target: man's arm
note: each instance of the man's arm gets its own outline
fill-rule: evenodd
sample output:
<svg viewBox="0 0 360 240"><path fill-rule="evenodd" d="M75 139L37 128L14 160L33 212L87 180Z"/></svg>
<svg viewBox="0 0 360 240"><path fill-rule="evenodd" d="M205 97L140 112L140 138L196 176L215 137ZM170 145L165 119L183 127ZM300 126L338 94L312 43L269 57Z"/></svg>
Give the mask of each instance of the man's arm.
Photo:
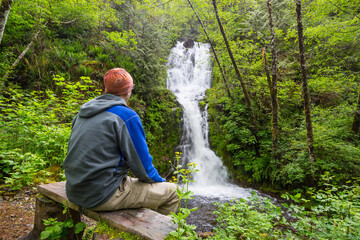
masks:
<svg viewBox="0 0 360 240"><path fill-rule="evenodd" d="M141 121L138 115L130 109L131 117L127 114L117 114L120 109L116 109L116 107L107 110L116 114L122 118L125 123L125 125L119 133L119 137L118 141L121 152L124 157L127 164L134 175L142 181L150 183L157 182L163 182L166 180L161 177L156 169L152 163L153 159L149 151L146 141L145 135ZM127 110L122 109L122 113Z"/></svg>
<svg viewBox="0 0 360 240"><path fill-rule="evenodd" d="M124 158L128 160L128 164L131 170L134 174L137 177L141 180L146 182L163 182L166 180L161 177L156 169L152 163L153 159L149 151L146 141L145 135L142 124L139 117L137 116L129 120L126 124L133 145L137 153L132 152L134 151L129 152L133 155ZM145 177L142 169L142 167L145 171ZM148 178L152 180L148 181Z"/></svg>

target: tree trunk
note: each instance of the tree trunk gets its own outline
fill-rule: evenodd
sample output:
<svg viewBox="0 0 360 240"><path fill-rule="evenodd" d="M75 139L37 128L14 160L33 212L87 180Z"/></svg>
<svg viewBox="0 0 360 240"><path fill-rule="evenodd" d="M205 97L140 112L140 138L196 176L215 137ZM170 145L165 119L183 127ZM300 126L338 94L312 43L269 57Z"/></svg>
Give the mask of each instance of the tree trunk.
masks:
<svg viewBox="0 0 360 240"><path fill-rule="evenodd" d="M279 133L278 120L278 111L277 88L277 55L275 45L275 34L272 16L271 0L267 0L269 23L269 24L271 36L271 47L272 59L271 66L272 70L271 91L270 89L272 108L272 149L273 157L274 159L278 158L278 137Z"/></svg>
<svg viewBox="0 0 360 240"><path fill-rule="evenodd" d="M263 62L266 75L269 89L270 93L270 97L271 96L272 88L272 84L271 79L270 72L268 68L266 57L266 49L264 46L262 52L263 58Z"/></svg>
<svg viewBox="0 0 360 240"><path fill-rule="evenodd" d="M359 133L360 123L360 87L359 89L359 93L358 97L357 106L354 114L354 118L352 126L352 131L357 134Z"/></svg>
<svg viewBox="0 0 360 240"><path fill-rule="evenodd" d="M304 111L306 123L308 149L310 157L310 162L312 166L316 158L315 157L313 143L314 142L313 135L312 123L311 119L310 100L310 96L308 88L307 77L306 63L305 58L304 41L303 32L302 17L301 4L301 0L296 0L297 26L298 24L298 36L300 60L301 71L302 83L304 103Z"/></svg>
<svg viewBox="0 0 360 240"><path fill-rule="evenodd" d="M212 0L212 2L219 27L226 45L228 53L231 59L231 60L236 72L236 74L240 82L244 95L251 116L253 127L252 132L256 139L257 143L259 143L257 134L258 132L258 128L256 118L254 113L253 110L248 92L239 70L232 52L224 29L219 16L216 4L216 0Z"/></svg>
<svg viewBox="0 0 360 240"><path fill-rule="evenodd" d="M10 13L11 8L13 0L3 0L1 1L0 10L0 45L2 40L2 39L9 13Z"/></svg>
<svg viewBox="0 0 360 240"><path fill-rule="evenodd" d="M224 73L223 68L222 68L216 52L212 42L210 39L204 24L203 23L194 7L193 6L191 2L191 0L188 0L188 2L195 14L198 20L201 25L204 32L207 38L209 43L210 43L211 49L213 51L215 60L216 60L218 66L222 76L227 93L229 98L233 100L232 97L227 81L227 80Z"/></svg>

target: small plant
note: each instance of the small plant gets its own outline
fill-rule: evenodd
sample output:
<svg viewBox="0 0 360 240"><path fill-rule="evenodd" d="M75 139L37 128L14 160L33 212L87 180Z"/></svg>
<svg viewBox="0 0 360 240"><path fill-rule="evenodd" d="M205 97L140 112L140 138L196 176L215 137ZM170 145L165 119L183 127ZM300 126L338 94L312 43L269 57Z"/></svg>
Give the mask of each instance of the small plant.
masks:
<svg viewBox="0 0 360 240"><path fill-rule="evenodd" d="M43 232L41 234L41 239L47 239L51 240L60 239L66 237L68 233L68 229L73 227L73 221L71 220L67 220L63 222L61 222L57 221L57 218L51 218L47 219L44 219L43 221L45 226L47 226Z"/></svg>
<svg viewBox="0 0 360 240"><path fill-rule="evenodd" d="M191 180L191 173L199 172L196 168L196 163L187 163L187 169L183 169L182 165L178 164L181 157L181 153L176 152L176 171L173 173L177 176L172 178L176 182L177 187L176 191L179 198L179 209L178 213L171 213L172 221L178 226L176 231L172 231L169 235L171 239L199 239L195 231L196 226L187 224L186 219L192 212L197 210L197 207L190 209L187 208L188 200L193 198L193 193L189 189L189 183L195 181ZM184 202L184 207L181 207L182 199Z"/></svg>
<svg viewBox="0 0 360 240"><path fill-rule="evenodd" d="M82 240L93 240L93 236L95 229L94 225L93 227L86 228L84 232L84 234L82 238Z"/></svg>
<svg viewBox="0 0 360 240"><path fill-rule="evenodd" d="M75 235L80 233L86 228L86 224L84 222L80 222L78 223L74 226L74 223L72 219L69 219L62 222L61 221L57 221L57 218L51 218L47 219L43 220L45 226L47 226L43 232L41 232L41 240L47 239L49 240L66 239L70 229L74 227L74 231ZM69 208L66 206L64 206L63 214L69 214L70 217Z"/></svg>

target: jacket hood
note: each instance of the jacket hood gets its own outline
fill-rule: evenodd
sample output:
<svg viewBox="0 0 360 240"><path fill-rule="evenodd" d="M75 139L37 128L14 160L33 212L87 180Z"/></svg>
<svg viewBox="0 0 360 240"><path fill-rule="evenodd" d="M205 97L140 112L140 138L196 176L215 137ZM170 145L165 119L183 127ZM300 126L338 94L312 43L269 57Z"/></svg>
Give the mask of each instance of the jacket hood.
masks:
<svg viewBox="0 0 360 240"><path fill-rule="evenodd" d="M104 111L112 106L121 105L127 106L125 100L121 97L109 94L105 94L107 95L102 95L86 103L80 107L79 114L80 117L88 118L93 116Z"/></svg>

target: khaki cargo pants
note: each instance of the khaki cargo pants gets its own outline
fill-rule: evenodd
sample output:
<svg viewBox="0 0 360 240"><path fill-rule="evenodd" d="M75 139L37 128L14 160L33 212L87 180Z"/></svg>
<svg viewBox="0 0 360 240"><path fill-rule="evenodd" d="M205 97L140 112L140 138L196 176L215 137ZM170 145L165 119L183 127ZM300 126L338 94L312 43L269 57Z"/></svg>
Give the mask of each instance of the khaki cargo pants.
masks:
<svg viewBox="0 0 360 240"><path fill-rule="evenodd" d="M176 191L176 184L167 182L151 183L152 184L141 182L140 180L126 176L123 181L113 195L108 201L98 207L91 209L97 211L107 211L130 208L139 208L143 207L152 209L162 214L167 215L171 212L176 213L178 206L178 197Z"/></svg>

